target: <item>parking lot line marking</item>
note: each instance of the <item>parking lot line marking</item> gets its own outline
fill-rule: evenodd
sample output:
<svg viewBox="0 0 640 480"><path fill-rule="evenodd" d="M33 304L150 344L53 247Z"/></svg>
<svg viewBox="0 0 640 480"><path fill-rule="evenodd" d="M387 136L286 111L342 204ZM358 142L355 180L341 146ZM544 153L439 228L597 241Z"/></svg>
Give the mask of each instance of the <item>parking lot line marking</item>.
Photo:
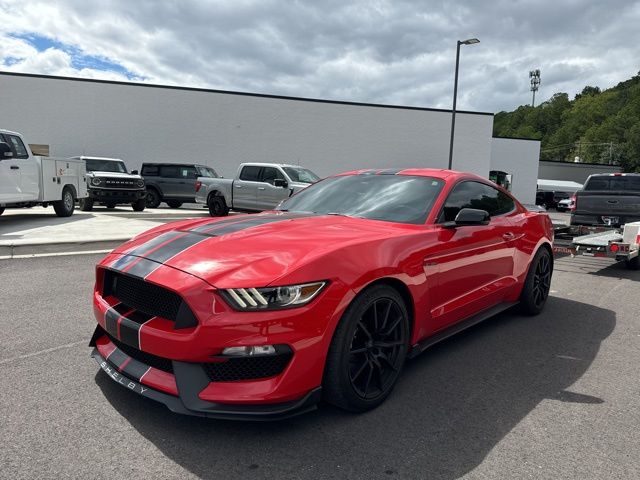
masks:
<svg viewBox="0 0 640 480"><path fill-rule="evenodd" d="M99 254L105 253L109 253L114 249L104 249L100 250L75 251L71 252L57 252L37 253L31 254L9 255L0 256L0 260L11 259L39 258L43 257L62 256L84 255Z"/></svg>
<svg viewBox="0 0 640 480"><path fill-rule="evenodd" d="M33 357L48 353L54 352L60 350L67 348L71 348L79 345L87 343L85 339L81 341L79 341L54 347L27 354L20 355L18 356L0 360L0 365L2 365L15 361Z"/></svg>

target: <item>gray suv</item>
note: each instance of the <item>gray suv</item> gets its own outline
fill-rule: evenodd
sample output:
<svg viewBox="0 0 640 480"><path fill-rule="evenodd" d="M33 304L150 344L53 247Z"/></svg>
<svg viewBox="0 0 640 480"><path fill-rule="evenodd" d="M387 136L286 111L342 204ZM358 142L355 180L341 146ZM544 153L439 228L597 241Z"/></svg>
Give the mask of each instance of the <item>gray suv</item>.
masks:
<svg viewBox="0 0 640 480"><path fill-rule="evenodd" d="M172 208L179 208L184 203L195 203L195 185L197 177L220 178L216 171L210 167L196 164L162 163L144 163L141 168L141 174L145 181L147 191L146 204L147 208L157 208L161 202L165 202Z"/></svg>

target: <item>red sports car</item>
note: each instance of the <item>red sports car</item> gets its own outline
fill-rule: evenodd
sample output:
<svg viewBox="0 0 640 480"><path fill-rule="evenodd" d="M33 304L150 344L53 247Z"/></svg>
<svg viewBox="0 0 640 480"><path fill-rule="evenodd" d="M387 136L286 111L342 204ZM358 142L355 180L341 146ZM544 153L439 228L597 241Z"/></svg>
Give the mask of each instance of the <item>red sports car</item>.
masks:
<svg viewBox="0 0 640 480"><path fill-rule="evenodd" d="M363 411L376 407L391 393L407 357L416 355L434 343L518 303L525 314L538 314L543 308L549 292L553 266L551 221L546 214L528 211L508 193L482 177L448 170L407 169L354 171L324 179L284 201L276 212L211 219L194 219L158 226L116 249L98 265L93 304L98 325L92 339L93 356L108 375L124 387L165 404L171 411L209 417L252 419L281 418L310 410L322 399L350 411Z"/></svg>

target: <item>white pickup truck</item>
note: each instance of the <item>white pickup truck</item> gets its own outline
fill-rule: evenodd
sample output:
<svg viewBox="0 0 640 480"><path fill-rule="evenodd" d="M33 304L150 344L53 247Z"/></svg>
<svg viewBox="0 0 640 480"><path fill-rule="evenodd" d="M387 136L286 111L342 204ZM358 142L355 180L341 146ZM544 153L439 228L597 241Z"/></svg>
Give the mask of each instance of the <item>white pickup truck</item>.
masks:
<svg viewBox="0 0 640 480"><path fill-rule="evenodd" d="M86 198L87 194L85 179L86 168L84 161L71 159L34 156L22 136L18 133L0 129L0 215L8 207L30 207L38 205L46 206L53 205L56 214L61 217L67 217L73 214L76 199Z"/></svg>
<svg viewBox="0 0 640 480"><path fill-rule="evenodd" d="M281 201L321 179L316 174L305 168L293 165L269 163L244 163L239 166L235 179L198 177L195 185L196 195L195 202L207 205L211 216L226 216L230 209L238 211L261 211L270 210L277 206Z"/></svg>

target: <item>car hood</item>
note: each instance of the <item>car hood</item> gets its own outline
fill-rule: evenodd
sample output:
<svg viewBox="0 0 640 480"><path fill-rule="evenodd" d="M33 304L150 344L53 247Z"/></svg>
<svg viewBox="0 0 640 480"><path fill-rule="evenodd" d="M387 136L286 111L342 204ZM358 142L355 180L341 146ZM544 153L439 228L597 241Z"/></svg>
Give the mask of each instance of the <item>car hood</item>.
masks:
<svg viewBox="0 0 640 480"><path fill-rule="evenodd" d="M198 277L218 288L242 288L267 286L308 263L319 260L323 256L340 248L387 238L407 231L416 230L416 226L340 216L288 213L267 213L255 215L242 215L220 219L209 219L168 224L152 230L117 248L114 252L129 256L140 257L178 269Z"/></svg>
<svg viewBox="0 0 640 480"><path fill-rule="evenodd" d="M100 171L88 171L87 174L88 176L103 177L117 178L130 179L138 179L143 178L139 175L132 174L116 172Z"/></svg>

